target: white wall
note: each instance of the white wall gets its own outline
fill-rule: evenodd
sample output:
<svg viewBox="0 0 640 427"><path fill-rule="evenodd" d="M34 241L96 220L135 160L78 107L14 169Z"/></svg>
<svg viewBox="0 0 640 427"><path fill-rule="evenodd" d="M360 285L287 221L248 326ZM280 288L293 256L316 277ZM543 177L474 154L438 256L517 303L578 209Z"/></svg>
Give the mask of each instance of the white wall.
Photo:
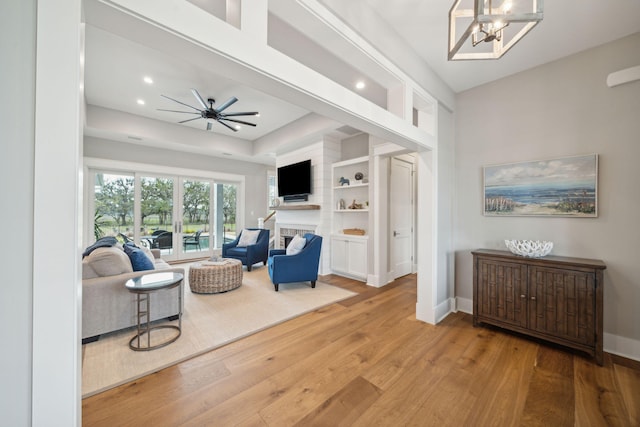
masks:
<svg viewBox="0 0 640 427"><path fill-rule="evenodd" d="M278 167L310 159L312 166L313 192L309 196L308 202L292 202L291 205L302 204L316 204L321 206L320 210L278 210L276 214L276 225L313 225L317 227L316 234L323 237L322 251L319 272L322 275L330 273L330 262L329 258L330 250L331 214L332 210L331 201L331 164L339 159L340 143L326 136L325 139L300 149L278 156L276 166Z"/></svg>
<svg viewBox="0 0 640 427"><path fill-rule="evenodd" d="M362 133L343 139L341 142L341 156L340 160L347 160L370 155L369 154L369 141L370 137L367 133Z"/></svg>
<svg viewBox="0 0 640 427"><path fill-rule="evenodd" d="M503 239L512 238L544 239L556 242L552 253L558 255L602 259L606 264L604 291L604 314L605 350L640 359L640 260L637 249L640 242L639 214L640 210L640 169L637 164L640 157L640 81L608 89L605 82L609 73L640 64L640 32L628 37L459 94L456 100L456 168L457 204L454 224L456 256L456 293L459 299L468 300L472 298L472 259L469 251L479 248L504 248ZM482 165L586 154L599 154L598 218L483 217L482 212Z"/></svg>
<svg viewBox="0 0 640 427"><path fill-rule="evenodd" d="M3 273L3 284L0 289L0 340L3 344L0 354L0 426L27 426L31 424L31 354L32 350L33 226L34 121L36 28L35 10L36 0L11 0L3 3L3 10L0 14L0 50L3 55L0 91L3 95L0 104L0 128L3 132L0 147L0 192L2 196L4 209L0 209L0 221L3 225L3 239L6 244L0 245L0 257Z"/></svg>

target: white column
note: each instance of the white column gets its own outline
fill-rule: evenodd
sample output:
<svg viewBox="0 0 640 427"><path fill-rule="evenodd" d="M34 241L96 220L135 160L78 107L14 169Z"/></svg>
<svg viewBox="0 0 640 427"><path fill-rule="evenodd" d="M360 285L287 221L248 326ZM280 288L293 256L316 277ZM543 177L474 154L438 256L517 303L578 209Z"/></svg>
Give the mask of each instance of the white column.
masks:
<svg viewBox="0 0 640 427"><path fill-rule="evenodd" d="M81 119L82 83L81 62L83 34L81 20L81 0L58 1L39 1L37 8L37 37L35 115L33 268L33 318L32 425L76 426L81 424L81 282L80 265L81 247L82 123Z"/></svg>
<svg viewBox="0 0 640 427"><path fill-rule="evenodd" d="M418 207L417 236L418 247L417 254L418 275L416 313L417 319L432 324L436 324L435 307L437 287L437 251L436 247L437 237L437 216L435 206L436 177L437 169L436 161L437 157L433 151L422 151L417 154L418 195L417 202Z"/></svg>
<svg viewBox="0 0 640 427"><path fill-rule="evenodd" d="M388 189L389 159L386 157L374 155L370 167L372 171L370 174L372 178L370 185L373 196L370 206L373 210L369 216L371 227L373 232L369 238L374 240L369 242L370 247L374 247L370 264L372 264L372 273L368 279L367 284L377 287L382 287L388 283L389 275L389 251L388 200L389 202Z"/></svg>

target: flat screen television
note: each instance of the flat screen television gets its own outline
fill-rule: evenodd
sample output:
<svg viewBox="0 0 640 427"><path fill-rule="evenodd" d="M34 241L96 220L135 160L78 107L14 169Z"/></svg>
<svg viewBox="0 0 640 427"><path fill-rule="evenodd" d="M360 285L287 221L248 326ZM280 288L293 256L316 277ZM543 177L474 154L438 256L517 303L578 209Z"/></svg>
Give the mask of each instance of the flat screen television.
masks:
<svg viewBox="0 0 640 427"><path fill-rule="evenodd" d="M284 201L308 201L308 195L312 193L311 160L307 160L300 162L280 167L277 170L278 197L284 197Z"/></svg>

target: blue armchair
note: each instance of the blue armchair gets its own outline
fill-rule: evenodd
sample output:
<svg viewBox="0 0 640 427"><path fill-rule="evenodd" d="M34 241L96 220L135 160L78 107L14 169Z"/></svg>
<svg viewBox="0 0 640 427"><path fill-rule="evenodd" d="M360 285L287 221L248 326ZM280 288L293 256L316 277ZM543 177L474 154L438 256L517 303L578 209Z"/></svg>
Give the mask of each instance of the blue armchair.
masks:
<svg viewBox="0 0 640 427"><path fill-rule="evenodd" d="M311 287L315 288L318 272L322 241L322 237L307 232L304 236L306 242L304 247L298 254L292 255L286 255L286 249L272 249L269 254L268 263L268 271L277 293L280 283L285 283L307 281L311 281Z"/></svg>
<svg viewBox="0 0 640 427"><path fill-rule="evenodd" d="M232 258L240 260L243 264L247 266L247 271L251 271L252 267L255 263L261 262L265 265L267 264L269 241L269 230L265 229L260 229L250 228L247 230L261 230L255 244L244 247L237 247L241 234L233 241L228 243L224 243L222 249L222 258Z"/></svg>

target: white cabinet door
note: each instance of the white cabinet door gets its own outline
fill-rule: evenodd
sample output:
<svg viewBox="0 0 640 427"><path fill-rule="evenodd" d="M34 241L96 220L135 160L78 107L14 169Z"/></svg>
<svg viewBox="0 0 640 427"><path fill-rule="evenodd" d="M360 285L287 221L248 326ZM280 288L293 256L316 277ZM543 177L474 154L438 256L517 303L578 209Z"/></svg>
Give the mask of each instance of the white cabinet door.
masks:
<svg viewBox="0 0 640 427"><path fill-rule="evenodd" d="M347 237L333 236L331 240L331 268L333 272L341 273L356 278L366 280L367 276L367 240L361 240L351 239Z"/></svg>
<svg viewBox="0 0 640 427"><path fill-rule="evenodd" d="M349 261L348 271L351 275L360 277L366 280L367 274L367 248L366 241L354 241L348 241L348 263Z"/></svg>
<svg viewBox="0 0 640 427"><path fill-rule="evenodd" d="M332 237L331 242L331 270L338 272L348 273L348 261L347 257L348 251L348 241L345 239L337 237Z"/></svg>

